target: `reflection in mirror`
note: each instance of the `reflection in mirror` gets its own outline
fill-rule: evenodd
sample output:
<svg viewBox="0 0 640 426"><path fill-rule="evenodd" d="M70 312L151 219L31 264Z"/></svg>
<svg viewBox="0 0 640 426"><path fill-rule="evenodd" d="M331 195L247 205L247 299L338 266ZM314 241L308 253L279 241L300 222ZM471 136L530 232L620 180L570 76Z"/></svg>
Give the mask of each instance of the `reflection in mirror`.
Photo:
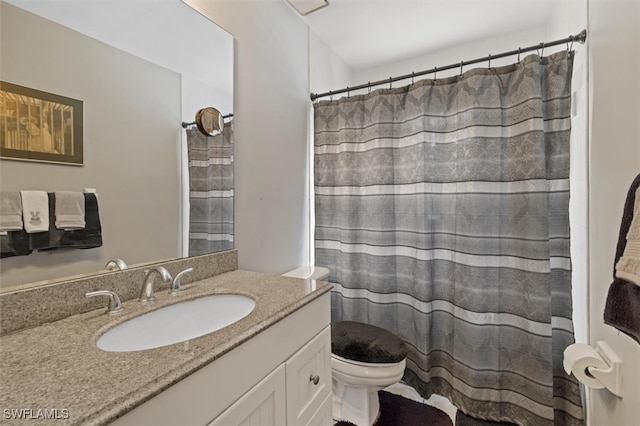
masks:
<svg viewBox="0 0 640 426"><path fill-rule="evenodd" d="M179 123L192 120L198 109L212 105L224 115L233 113L233 37L180 0L166 0L161 2L102 0L75 2L60 0L3 0L0 4L2 50L0 68L1 79L14 84L83 101L84 114L84 166L0 159L1 190L6 191L33 190L82 192L86 189L95 189L99 206L103 245L99 248L60 250L3 258L1 265L0 286L6 291L9 287L62 279L66 277L105 272L108 261L119 258L131 267L214 250L233 248L233 144L231 119L225 120L223 132L209 140L214 155L208 162L225 164L223 172L211 166L206 172L212 174L217 186L209 195L227 196L213 224L191 225L188 157L188 134L193 129L183 129ZM207 242L194 251L189 234ZM222 151L228 158L216 158Z"/></svg>

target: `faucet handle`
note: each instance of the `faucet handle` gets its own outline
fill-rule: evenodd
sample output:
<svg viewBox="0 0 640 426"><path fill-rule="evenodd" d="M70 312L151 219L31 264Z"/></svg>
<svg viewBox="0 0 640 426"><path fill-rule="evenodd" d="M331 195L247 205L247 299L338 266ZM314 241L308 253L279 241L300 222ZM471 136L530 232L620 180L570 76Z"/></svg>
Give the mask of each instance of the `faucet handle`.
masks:
<svg viewBox="0 0 640 426"><path fill-rule="evenodd" d="M122 305L121 301L119 297L115 292L108 290L100 290L91 292L85 294L86 298L98 296L109 296L109 303L107 308L106 313L113 314L120 312L124 309Z"/></svg>
<svg viewBox="0 0 640 426"><path fill-rule="evenodd" d="M169 294L175 295L181 292L182 291L181 284L181 280L182 276L188 273L193 271L193 268L188 268L180 272L174 277L170 290L169 289Z"/></svg>

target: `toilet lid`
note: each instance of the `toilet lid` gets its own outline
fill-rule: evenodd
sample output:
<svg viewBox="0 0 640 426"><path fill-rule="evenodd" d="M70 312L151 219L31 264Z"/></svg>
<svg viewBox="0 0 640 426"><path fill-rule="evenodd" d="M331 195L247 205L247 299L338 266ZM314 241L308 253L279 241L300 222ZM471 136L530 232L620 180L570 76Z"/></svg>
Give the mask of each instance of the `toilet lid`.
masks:
<svg viewBox="0 0 640 426"><path fill-rule="evenodd" d="M359 322L349 321L335 322L331 326L332 353L346 359L362 362L375 363L396 363L401 361L406 357L407 351L404 342L399 338L390 332L379 327Z"/></svg>

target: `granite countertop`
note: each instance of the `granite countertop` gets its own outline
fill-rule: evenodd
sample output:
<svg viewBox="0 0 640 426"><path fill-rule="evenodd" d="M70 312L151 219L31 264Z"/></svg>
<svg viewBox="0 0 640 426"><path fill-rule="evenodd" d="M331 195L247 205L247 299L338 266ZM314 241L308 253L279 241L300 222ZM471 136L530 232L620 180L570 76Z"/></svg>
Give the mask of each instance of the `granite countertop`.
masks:
<svg viewBox="0 0 640 426"><path fill-rule="evenodd" d="M170 296L166 291L156 292L156 302L145 304L132 300L124 303L125 311L117 315L105 315L102 309L74 316L0 337L0 423L11 424L101 425L106 424L155 396L331 289L328 282L305 280L236 270L184 286L185 291L178 296ZM184 342L158 348L136 352L106 352L97 348L96 343L99 336L109 329L129 319L170 304L212 294L225 294L229 293L247 295L257 302L252 313L235 323L215 332ZM29 410L23 412L23 420L14 419L13 410ZM47 419L41 410L45 409L57 416L58 420Z"/></svg>

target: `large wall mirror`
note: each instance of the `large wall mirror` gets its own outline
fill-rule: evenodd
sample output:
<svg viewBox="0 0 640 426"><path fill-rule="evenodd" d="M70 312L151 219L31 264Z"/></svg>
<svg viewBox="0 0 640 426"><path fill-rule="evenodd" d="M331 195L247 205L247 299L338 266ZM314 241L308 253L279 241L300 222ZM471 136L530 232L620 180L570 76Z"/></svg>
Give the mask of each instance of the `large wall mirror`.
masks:
<svg viewBox="0 0 640 426"><path fill-rule="evenodd" d="M224 164L231 177L220 178L221 172L206 170L226 186L215 194L226 197L224 216L215 219L225 225L226 244L204 244L194 253L188 229L206 239L214 233L194 229L190 220L188 149L190 135L196 138L197 127L183 129L182 122L193 122L197 110L212 106L225 115L233 114L233 36L180 0L144 1L99 0L83 1L49 0L1 0L1 23L0 80L31 89L82 101L84 158L82 166L41 161L0 160L0 183L2 191L41 190L49 192L95 190L98 201L103 243L100 248L35 251L28 255L3 258L0 265L0 291L27 285L38 285L74 276L104 273L107 261L122 258L130 267L233 247L233 137L222 131L208 165ZM232 129L232 120L226 119L224 129ZM4 118L8 115L6 105L0 106Z"/></svg>

